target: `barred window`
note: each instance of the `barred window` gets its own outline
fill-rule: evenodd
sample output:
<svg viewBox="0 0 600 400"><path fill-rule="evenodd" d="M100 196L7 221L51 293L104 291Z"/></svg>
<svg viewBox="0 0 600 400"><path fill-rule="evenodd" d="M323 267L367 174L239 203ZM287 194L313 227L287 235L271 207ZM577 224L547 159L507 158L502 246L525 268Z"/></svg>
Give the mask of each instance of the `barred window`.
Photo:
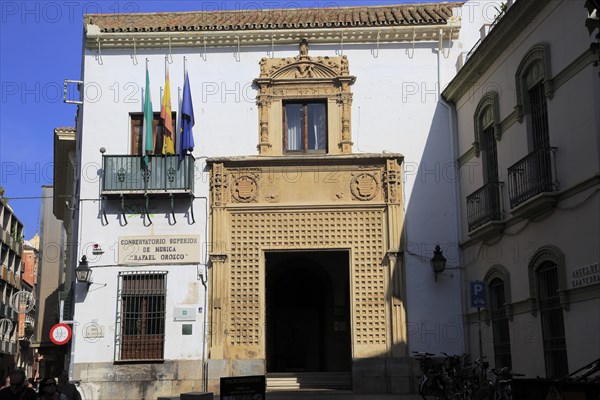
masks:
<svg viewBox="0 0 600 400"><path fill-rule="evenodd" d="M531 113L531 129L533 150L536 150L542 148L550 147L548 121L547 100L544 91L544 82L540 81L528 90L530 111Z"/></svg>
<svg viewBox="0 0 600 400"><path fill-rule="evenodd" d="M554 91L552 85L547 83L551 76L550 47L544 43L538 43L531 48L522 60L517 69L516 74L516 80L517 110L519 110L519 118L527 117L527 126L530 152L541 148L545 148L549 146L549 128L547 108L547 99L552 97Z"/></svg>
<svg viewBox="0 0 600 400"><path fill-rule="evenodd" d="M496 368L500 368L505 367L512 368L511 351L509 329L509 322L506 313L505 287L503 279L495 278L489 283L490 295L491 314L493 334L493 341L495 364Z"/></svg>
<svg viewBox="0 0 600 400"><path fill-rule="evenodd" d="M561 378L568 373L567 355L564 324L563 313L560 303L558 276L558 267L554 262L546 261L540 265L536 272L538 295L540 310L546 371L546 378Z"/></svg>
<svg viewBox="0 0 600 400"><path fill-rule="evenodd" d="M488 126L481 134L481 148L483 155L484 183L497 183L499 180L497 154L497 144L495 139L493 126Z"/></svg>
<svg viewBox="0 0 600 400"><path fill-rule="evenodd" d="M164 356L166 286L166 272L139 272L120 272L119 277L117 315L117 334L115 350L115 359L124 361L129 360L162 360Z"/></svg>

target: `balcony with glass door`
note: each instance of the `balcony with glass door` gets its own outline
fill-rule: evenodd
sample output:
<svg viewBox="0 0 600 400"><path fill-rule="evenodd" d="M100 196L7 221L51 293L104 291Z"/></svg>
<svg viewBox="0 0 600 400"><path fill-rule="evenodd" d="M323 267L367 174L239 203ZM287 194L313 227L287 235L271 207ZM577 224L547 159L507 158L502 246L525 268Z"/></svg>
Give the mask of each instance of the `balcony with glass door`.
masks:
<svg viewBox="0 0 600 400"><path fill-rule="evenodd" d="M501 221L503 217L503 182L489 182L467 197L467 216L469 235L471 236L476 231L480 231L487 225L496 221Z"/></svg>
<svg viewBox="0 0 600 400"><path fill-rule="evenodd" d="M531 212L539 211L543 211L552 206L556 201L555 196L551 193L558 190L558 185L556 165L556 147L542 147L535 150L508 168L509 190L510 205L512 210L511 214L522 216L531 215ZM537 196L541 194L547 194L544 196Z"/></svg>
<svg viewBox="0 0 600 400"><path fill-rule="evenodd" d="M181 161L177 155L152 155L147 157L147 163L141 156L119 155L103 156L103 170L102 195L126 195L130 194L155 195L167 194L168 195L193 193L194 175L194 158L190 155L185 156Z"/></svg>

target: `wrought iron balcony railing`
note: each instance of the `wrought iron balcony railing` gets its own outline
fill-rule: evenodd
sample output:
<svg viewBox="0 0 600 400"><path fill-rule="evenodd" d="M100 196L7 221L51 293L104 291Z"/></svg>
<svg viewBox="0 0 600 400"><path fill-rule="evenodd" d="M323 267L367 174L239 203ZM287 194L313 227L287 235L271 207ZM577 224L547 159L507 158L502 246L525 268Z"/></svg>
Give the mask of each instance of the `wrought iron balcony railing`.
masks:
<svg viewBox="0 0 600 400"><path fill-rule="evenodd" d="M509 188L510 206L513 208L533 197L538 194L545 192L552 192L558 189L558 184L556 166L556 147L543 147L534 151L510 167L508 168Z"/></svg>
<svg viewBox="0 0 600 400"><path fill-rule="evenodd" d="M161 194L192 193L194 181L194 157L188 154L181 162L177 155L160 155L148 156L147 166L141 156L109 155L111 156L103 156L103 176L102 191L103 195L112 194Z"/></svg>
<svg viewBox="0 0 600 400"><path fill-rule="evenodd" d="M468 228L469 232L491 221L498 221L502 219L503 210L502 199L503 198L502 191L504 182L490 182L485 185L467 197L467 210Z"/></svg>

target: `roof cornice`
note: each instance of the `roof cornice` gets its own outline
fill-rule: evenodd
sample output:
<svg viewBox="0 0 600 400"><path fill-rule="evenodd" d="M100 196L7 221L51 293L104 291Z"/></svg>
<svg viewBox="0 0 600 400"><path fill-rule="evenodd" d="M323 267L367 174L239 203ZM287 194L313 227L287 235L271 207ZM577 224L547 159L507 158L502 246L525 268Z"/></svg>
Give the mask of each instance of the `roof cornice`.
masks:
<svg viewBox="0 0 600 400"><path fill-rule="evenodd" d="M405 42L429 42L443 40L457 40L461 24L458 18L443 24L407 26L303 29L231 31L167 32L101 32L99 28L93 25L87 25L86 49L137 48L201 48L206 47L269 46L297 44L304 38L312 44L334 44L367 43L375 44L380 43Z"/></svg>
<svg viewBox="0 0 600 400"><path fill-rule="evenodd" d="M483 73L495 62L499 55L511 45L533 19L549 2L543 1L521 0L515 2L506 12L506 13L489 32L453 79L443 91L442 95L447 101L455 103L463 96L467 93L474 83L478 81Z"/></svg>
<svg viewBox="0 0 600 400"><path fill-rule="evenodd" d="M405 157L399 153L359 153L361 154L313 155L309 156L303 155L267 156L240 156L218 157L210 157L206 159L206 164L211 165L218 163L222 163L228 165L263 165L267 164L271 166L308 165L351 165L378 162L382 160L388 160L397 159L403 161Z"/></svg>

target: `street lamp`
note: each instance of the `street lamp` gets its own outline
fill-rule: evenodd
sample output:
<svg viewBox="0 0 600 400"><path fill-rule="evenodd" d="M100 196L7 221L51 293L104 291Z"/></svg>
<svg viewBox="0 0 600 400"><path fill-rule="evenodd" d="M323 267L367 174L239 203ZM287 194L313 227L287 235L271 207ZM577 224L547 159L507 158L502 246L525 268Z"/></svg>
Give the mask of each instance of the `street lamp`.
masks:
<svg viewBox="0 0 600 400"><path fill-rule="evenodd" d="M436 282L437 280L437 274L441 273L444 271L446 264L446 259L443 255L443 254L439 245L436 245L434 252L434 256L433 256L430 261L434 274L434 278Z"/></svg>
<svg viewBox="0 0 600 400"><path fill-rule="evenodd" d="M78 282L85 283L89 287L92 282L91 278L92 274L92 271L90 267L88 267L87 256L83 255L80 262L78 266L75 270L76 277Z"/></svg>

